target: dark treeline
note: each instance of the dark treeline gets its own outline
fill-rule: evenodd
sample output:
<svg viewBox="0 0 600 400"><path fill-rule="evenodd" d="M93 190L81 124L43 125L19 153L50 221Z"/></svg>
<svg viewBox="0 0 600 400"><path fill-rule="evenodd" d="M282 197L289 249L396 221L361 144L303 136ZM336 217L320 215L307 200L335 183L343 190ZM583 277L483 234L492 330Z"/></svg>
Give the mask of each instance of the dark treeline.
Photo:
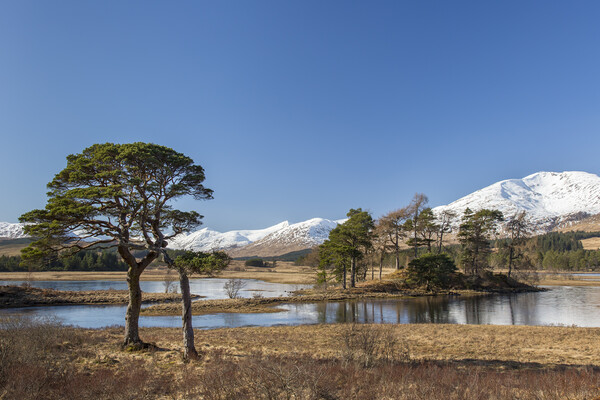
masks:
<svg viewBox="0 0 600 400"><path fill-rule="evenodd" d="M584 232L578 231L576 232L567 232L563 233L553 232L538 236L535 238L538 250L543 252L550 251L550 250L560 252L580 250L584 248L583 247L581 240L593 237L600 237L600 232Z"/></svg>
<svg viewBox="0 0 600 400"><path fill-rule="evenodd" d="M114 250L104 250L100 251L86 250L64 258L57 258L46 262L42 265L34 266L33 270L75 271L127 271L127 266ZM7 272L29 271L32 267L25 265L21 265L21 256L3 256L0 256L0 271Z"/></svg>
<svg viewBox="0 0 600 400"><path fill-rule="evenodd" d="M586 232L578 231L576 232L554 232L532 237L524 244L524 250L529 256L534 267L539 270L572 271L600 270L600 250L584 250L581 240L594 237L600 237L600 232ZM506 254L501 252L492 253L490 262L494 265L501 267L506 264ZM496 249L501 248L508 243L508 239L495 240L494 245Z"/></svg>
<svg viewBox="0 0 600 400"><path fill-rule="evenodd" d="M552 250L538 253L538 256L536 265L539 269L550 270L584 271L591 271L600 270L600 250L588 250L578 249L580 250L560 252Z"/></svg>

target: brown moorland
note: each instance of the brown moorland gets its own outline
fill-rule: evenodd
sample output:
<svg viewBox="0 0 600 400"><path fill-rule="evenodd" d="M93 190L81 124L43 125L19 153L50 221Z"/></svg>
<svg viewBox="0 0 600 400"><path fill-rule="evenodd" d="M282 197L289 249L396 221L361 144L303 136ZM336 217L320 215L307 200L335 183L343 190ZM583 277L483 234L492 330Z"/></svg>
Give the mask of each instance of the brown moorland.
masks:
<svg viewBox="0 0 600 400"><path fill-rule="evenodd" d="M87 330L63 327L51 322L32 323L25 320L3 319L0 334L3 355L0 359L0 392L3 398L36 399L310 399L566 399L593 399L600 395L600 351L597 345L600 334L599 328L460 325L356 325L352 324L223 329L196 332L198 349L203 353L200 360L183 363L180 353L181 331L173 328L141 328L141 338L156 344L150 352L128 352L120 350L122 329Z"/></svg>

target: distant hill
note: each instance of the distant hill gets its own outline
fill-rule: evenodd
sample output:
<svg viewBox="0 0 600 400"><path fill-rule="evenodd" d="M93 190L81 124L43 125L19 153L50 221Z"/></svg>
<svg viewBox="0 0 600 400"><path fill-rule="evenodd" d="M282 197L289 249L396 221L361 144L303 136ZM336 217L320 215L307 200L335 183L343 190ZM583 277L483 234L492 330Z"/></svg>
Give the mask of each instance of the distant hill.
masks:
<svg viewBox="0 0 600 400"><path fill-rule="evenodd" d="M24 248L32 242L33 240L29 238L22 238L18 239L0 239L0 256L4 255L5 256L16 256L20 255L20 250Z"/></svg>
<svg viewBox="0 0 600 400"><path fill-rule="evenodd" d="M560 232L579 231L592 232L596 232L600 231L600 214L596 214L584 218L578 221L574 221L560 225L555 230Z"/></svg>

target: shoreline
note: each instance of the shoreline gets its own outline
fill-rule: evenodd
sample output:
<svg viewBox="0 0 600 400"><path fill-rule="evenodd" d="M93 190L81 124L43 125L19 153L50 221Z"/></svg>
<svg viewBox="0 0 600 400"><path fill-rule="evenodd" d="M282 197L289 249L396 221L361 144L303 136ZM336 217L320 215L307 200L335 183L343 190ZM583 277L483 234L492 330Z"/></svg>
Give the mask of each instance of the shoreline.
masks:
<svg viewBox="0 0 600 400"><path fill-rule="evenodd" d="M201 276L191 276L190 279L253 279L271 283L290 284L315 284L314 271L308 267L296 266L291 263L280 262L276 269L272 270L263 268L243 267L243 263L236 262L233 267L226 270L217 275L211 277ZM0 281L94 281L98 280L126 282L126 271L39 271L37 272L0 272ZM600 279L590 279L586 276L597 273L584 271L566 272L558 272L538 271L539 281L535 285L542 286L600 286ZM164 268L153 268L145 271L141 276L141 281L165 281L168 271ZM384 275L395 272L394 268L385 268ZM566 279L573 273L581 275L571 279ZM374 283L380 281L376 279L366 281Z"/></svg>
<svg viewBox="0 0 600 400"><path fill-rule="evenodd" d="M271 297L201 300L192 302L192 315L202 315L222 313L270 313L286 311L276 306L284 304L292 304L313 303L368 299L406 299L422 297L449 296L486 296L501 293L512 293L525 292L521 290L501 292L466 290L449 290L437 292L428 292L406 289L395 292L375 292L357 288L352 290L345 290L335 289L329 292L317 293L313 290L302 290L294 292L293 296L283 297ZM181 314L180 307L172 303L162 303L143 308L140 315L147 316L177 316ZM543 288L535 291L544 291Z"/></svg>
<svg viewBox="0 0 600 400"><path fill-rule="evenodd" d="M72 305L127 305L130 293L126 290L107 290L85 291L67 291L18 286L0 286L0 309L28 307L63 306ZM143 293L143 297L142 304L163 304L181 302L181 295L177 293ZM203 296L198 295L192 295L192 299L198 299Z"/></svg>

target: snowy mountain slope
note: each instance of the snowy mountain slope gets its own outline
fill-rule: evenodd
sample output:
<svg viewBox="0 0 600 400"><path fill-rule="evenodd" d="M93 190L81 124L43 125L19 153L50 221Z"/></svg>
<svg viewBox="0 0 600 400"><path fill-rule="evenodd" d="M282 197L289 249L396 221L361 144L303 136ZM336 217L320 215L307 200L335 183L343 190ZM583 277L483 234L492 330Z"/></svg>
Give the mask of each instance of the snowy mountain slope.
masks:
<svg viewBox="0 0 600 400"><path fill-rule="evenodd" d="M345 220L336 221L320 218L314 218L309 220L289 225L271 233L256 241L248 245L241 248L235 249L229 252L233 257L256 256L274 256L305 249L321 244L328 238L330 231Z"/></svg>
<svg viewBox="0 0 600 400"><path fill-rule="evenodd" d="M0 238L5 239L17 239L29 237L23 233L23 224L19 223L0 222Z"/></svg>
<svg viewBox="0 0 600 400"><path fill-rule="evenodd" d="M558 172L538 172L521 179L511 179L498 182L470 194L447 205L434 208L434 212L438 213L444 210L450 210L456 212L460 217L467 207L475 211L484 208L501 210L507 217L524 210L540 232L547 231L571 221L575 221L600 212L600 177L594 174L576 171Z"/></svg>
<svg viewBox="0 0 600 400"><path fill-rule="evenodd" d="M262 238L289 225L288 220L267 228L258 230L242 230L230 231L222 233L208 228L204 228L188 234L181 235L171 240L169 247L175 249L199 251L226 250L244 246Z"/></svg>

